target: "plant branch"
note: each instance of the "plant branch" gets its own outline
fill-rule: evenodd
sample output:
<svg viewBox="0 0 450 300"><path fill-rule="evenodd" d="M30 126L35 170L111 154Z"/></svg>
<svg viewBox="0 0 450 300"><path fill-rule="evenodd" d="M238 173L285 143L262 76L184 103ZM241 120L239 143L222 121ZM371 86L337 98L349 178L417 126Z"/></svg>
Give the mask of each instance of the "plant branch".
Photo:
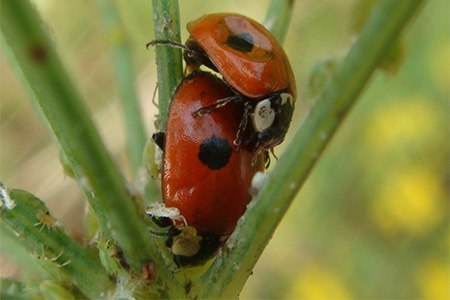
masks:
<svg viewBox="0 0 450 300"><path fill-rule="evenodd" d="M403 29L424 1L420 0L401 1L393 0L382 1L373 12L365 27L345 58L338 67L334 75L325 86L323 92L301 127L296 133L292 143L288 146L259 194L252 202L228 242L210 268L201 278L205 288L198 298L233 298L237 297L250 274L254 266L298 191L303 184L325 148L364 88L384 57Z"/></svg>
<svg viewBox="0 0 450 300"><path fill-rule="evenodd" d="M290 22L291 17L295 0L271 0L267 12L263 25L276 37L280 44L283 44Z"/></svg>
<svg viewBox="0 0 450 300"><path fill-rule="evenodd" d="M178 84L181 80L183 75L182 70L182 59L180 50L172 47L161 45L155 46L157 67L158 87L159 120L157 130L165 131L167 120L169 107L172 96ZM179 10L178 1L174 0L166 1L152 0L153 6L154 39L171 41L180 43L180 37Z"/></svg>
<svg viewBox="0 0 450 300"><path fill-rule="evenodd" d="M99 2L105 26L108 32L113 52L113 60L115 66L119 93L123 111L127 140L128 151L134 175L142 167L143 163L142 158L147 136L144 126L138 97L136 93L135 86L136 78L134 70L130 46L126 38L126 34L114 1L108 0L100 0Z"/></svg>
<svg viewBox="0 0 450 300"><path fill-rule="evenodd" d="M169 281L173 276L160 261L159 254L152 239L148 235L143 218L132 199L128 195L123 176L112 160L101 139L80 96L63 67L51 40L37 12L29 1L21 1L1 0L0 20L2 35L12 64L29 90L31 97L42 110L73 169L79 170L88 185L92 190L95 197L91 197L92 207L96 210L96 214L104 214L109 224L113 236L117 241L134 273L140 275L142 265L149 263L154 260L158 270L158 274Z"/></svg>
<svg viewBox="0 0 450 300"><path fill-rule="evenodd" d="M21 282L12 279L6 278L1 278L0 281L0 299L13 299L22 300L29 299L30 297L29 293L26 290L26 286Z"/></svg>
<svg viewBox="0 0 450 300"><path fill-rule="evenodd" d="M54 275L60 272L76 286L87 296L93 298L106 298L107 292L113 290L113 285L101 264L94 257L92 253L83 248L79 245L65 233L62 227L49 213L44 203L33 195L27 192L19 190L8 191L5 187L1 187L2 200L0 206L0 212L2 221L20 238L30 253L36 253L39 260L55 266L53 268L45 267L45 271L54 270L58 272L50 272L49 275Z"/></svg>

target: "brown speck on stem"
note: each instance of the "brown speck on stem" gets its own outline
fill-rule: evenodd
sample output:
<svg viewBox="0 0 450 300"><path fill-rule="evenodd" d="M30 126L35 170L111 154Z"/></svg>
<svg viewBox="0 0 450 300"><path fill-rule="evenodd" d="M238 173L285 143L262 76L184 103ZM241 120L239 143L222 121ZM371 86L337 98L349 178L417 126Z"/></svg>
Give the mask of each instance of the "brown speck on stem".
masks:
<svg viewBox="0 0 450 300"><path fill-rule="evenodd" d="M41 64L47 61L48 57L48 51L46 47L40 44L34 44L30 47L29 54L29 55L32 61L37 63Z"/></svg>

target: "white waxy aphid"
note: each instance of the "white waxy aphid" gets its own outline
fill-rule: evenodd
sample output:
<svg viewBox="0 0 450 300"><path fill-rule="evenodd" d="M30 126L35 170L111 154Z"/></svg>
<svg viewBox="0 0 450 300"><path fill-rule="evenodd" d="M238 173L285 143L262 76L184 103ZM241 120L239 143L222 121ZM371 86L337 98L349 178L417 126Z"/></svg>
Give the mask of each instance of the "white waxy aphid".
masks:
<svg viewBox="0 0 450 300"><path fill-rule="evenodd" d="M7 209L12 209L14 208L16 204L14 200L12 200L9 194L9 189L5 186L0 183L0 208L3 207L4 207Z"/></svg>
<svg viewBox="0 0 450 300"><path fill-rule="evenodd" d="M174 207L167 207L162 203L156 202L151 204L147 207L145 211L147 215L155 217L166 217L172 220L176 221L180 221L187 225L187 223L184 217L180 213L179 209Z"/></svg>

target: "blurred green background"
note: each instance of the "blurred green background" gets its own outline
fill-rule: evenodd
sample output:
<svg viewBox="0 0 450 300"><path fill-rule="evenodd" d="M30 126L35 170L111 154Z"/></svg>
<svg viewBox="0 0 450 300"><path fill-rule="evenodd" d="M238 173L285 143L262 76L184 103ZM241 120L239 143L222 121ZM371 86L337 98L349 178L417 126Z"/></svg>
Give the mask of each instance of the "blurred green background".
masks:
<svg viewBox="0 0 450 300"><path fill-rule="evenodd" d="M363 298L394 299L449 299L449 100L450 6L447 0L430 0L404 34L405 61L396 76L378 72L324 154L267 247L242 293L241 298L332 299L359 299ZM83 237L81 222L84 204L82 193L71 179L65 176L59 161L59 150L28 100L26 94L4 55L2 46L0 61L1 128L0 180L9 186L28 190L46 201L53 214L77 237ZM97 1L70 1L40 0L34 2L45 20L68 68L92 112L106 144L128 174L123 127L110 49L113 38L106 33ZM351 28L356 0L297 0L285 43L285 48L294 69L300 96L293 125L285 144L291 142L290 138L314 103L308 85L311 71L318 62L330 57L343 57L354 39ZM153 132L152 126L156 110L151 100L156 83L154 52L145 50L145 44L153 38L151 0L117 1L133 53L137 77L136 84L149 133ZM266 13L268 0L249 1L180 0L181 25L208 12L239 12L262 22ZM20 251L3 242L1 246L0 268L2 276L18 278L30 272L15 263ZM183 27L182 41L188 37Z"/></svg>

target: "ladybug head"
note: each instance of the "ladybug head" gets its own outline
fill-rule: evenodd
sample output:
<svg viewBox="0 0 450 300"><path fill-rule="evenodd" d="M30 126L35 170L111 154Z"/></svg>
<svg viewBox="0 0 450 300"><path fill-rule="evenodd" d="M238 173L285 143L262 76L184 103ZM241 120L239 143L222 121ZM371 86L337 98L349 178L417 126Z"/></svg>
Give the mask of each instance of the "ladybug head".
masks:
<svg viewBox="0 0 450 300"><path fill-rule="evenodd" d="M291 120L294 107L294 103L292 95L284 92L276 93L267 98L261 100L256 103L250 117L253 125L254 133L253 138L250 140L259 148L269 150L281 143L283 141Z"/></svg>
<svg viewBox="0 0 450 300"><path fill-rule="evenodd" d="M218 73L217 69L203 49L194 39L190 38L185 43L186 47L184 49L183 56L186 63L186 67L189 68L188 73L198 69L201 65L205 66Z"/></svg>
<svg viewBox="0 0 450 300"><path fill-rule="evenodd" d="M168 244L174 256L175 263L179 266L197 266L205 263L215 255L226 239L227 238L219 235L198 235L196 231L193 227L188 226L182 229L181 228L181 233L171 239L171 243Z"/></svg>

